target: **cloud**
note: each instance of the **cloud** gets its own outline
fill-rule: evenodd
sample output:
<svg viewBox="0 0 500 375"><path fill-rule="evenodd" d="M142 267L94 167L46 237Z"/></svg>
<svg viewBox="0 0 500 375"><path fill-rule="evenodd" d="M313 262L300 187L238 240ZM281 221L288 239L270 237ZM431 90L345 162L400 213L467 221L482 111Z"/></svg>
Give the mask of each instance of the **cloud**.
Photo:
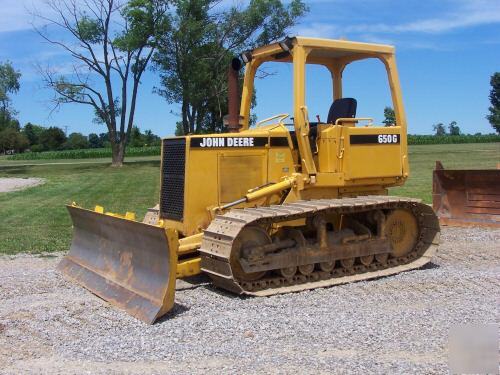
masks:
<svg viewBox="0 0 500 375"><path fill-rule="evenodd" d="M40 9L44 7L44 0L2 0L1 8L2 18L2 22L0 22L0 32L11 32L25 30L31 28L31 22L34 20L29 10Z"/></svg>
<svg viewBox="0 0 500 375"><path fill-rule="evenodd" d="M384 23L374 24L361 24L349 26L345 29L349 32L380 33L404 33L409 32L432 33L443 33L452 31L458 29L496 23L500 23L500 1L496 0L462 0L451 3L455 9L438 17L429 18L401 24L388 24Z"/></svg>
<svg viewBox="0 0 500 375"><path fill-rule="evenodd" d="M329 24L314 22L306 26L300 26L296 28L296 34L301 36L308 37L325 37L325 35L333 35L339 30L336 26Z"/></svg>
<svg viewBox="0 0 500 375"><path fill-rule="evenodd" d="M451 8L440 15L433 17L419 19L415 21L399 23L354 23L344 24L344 21L339 21L334 25L330 23L315 22L301 26L296 28L298 35L317 37L340 37L347 34L348 35L357 34L357 36L369 41L392 44L392 40L382 35L393 35L407 33L441 34L461 29L474 27L484 25L500 23L500 0L456 0L448 3Z"/></svg>
<svg viewBox="0 0 500 375"><path fill-rule="evenodd" d="M0 24L0 33L13 32L33 29L32 28L34 23L38 26L45 24L46 22L34 16L33 13L44 16L50 17L54 15L53 11L47 4L47 0L0 0L0 13L2 17ZM75 2L78 4L84 4L86 0L70 0Z"/></svg>

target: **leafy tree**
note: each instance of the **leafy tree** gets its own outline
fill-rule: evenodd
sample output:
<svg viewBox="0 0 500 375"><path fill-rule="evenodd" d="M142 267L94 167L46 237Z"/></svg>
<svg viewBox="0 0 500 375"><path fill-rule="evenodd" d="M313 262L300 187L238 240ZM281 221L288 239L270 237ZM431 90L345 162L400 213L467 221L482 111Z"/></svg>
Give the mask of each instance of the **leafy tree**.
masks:
<svg viewBox="0 0 500 375"><path fill-rule="evenodd" d="M52 70L39 68L46 85L54 91L53 102L56 108L63 104L74 103L88 105L93 109L97 122L106 125L112 150L112 165L121 167L134 119L137 99L141 78L158 46L158 35L166 34L169 29L169 18L167 13L169 0L130 0L124 5L118 0L97 0L78 2L71 0L46 0L54 18L38 15L50 28L35 29L45 40L60 47L75 60L71 74L66 76L58 74ZM58 38L53 38L48 31L59 29Z"/></svg>
<svg viewBox="0 0 500 375"><path fill-rule="evenodd" d="M100 141L102 145L102 147L107 147L109 148L111 144L109 136L109 133L100 133L99 136Z"/></svg>
<svg viewBox="0 0 500 375"><path fill-rule="evenodd" d="M160 145L161 138L154 134L153 134L151 130L146 130L143 137L146 146Z"/></svg>
<svg viewBox="0 0 500 375"><path fill-rule="evenodd" d="M18 132L20 131L20 125L18 120L12 117L11 113L9 111L3 112L0 109L0 131L7 129L12 129Z"/></svg>
<svg viewBox="0 0 500 375"><path fill-rule="evenodd" d="M500 72L495 72L491 77L490 83L492 88L491 89L489 97L491 104L489 108L490 113L487 117L488 120L497 133L500 134Z"/></svg>
<svg viewBox="0 0 500 375"><path fill-rule="evenodd" d="M12 114L10 107L11 100L9 94L17 93L20 89L20 85L19 81L21 77L21 73L15 70L10 61L4 63L0 63L0 114L2 117L9 113Z"/></svg>
<svg viewBox="0 0 500 375"><path fill-rule="evenodd" d="M28 122L24 127L22 131L27 138L29 142L30 146L34 145L39 143L39 139L40 135L45 129L42 127Z"/></svg>
<svg viewBox="0 0 500 375"><path fill-rule="evenodd" d="M384 110L384 116L385 118L383 122L385 125L386 126L395 126L396 124L396 117L393 108L389 107L385 107Z"/></svg>
<svg viewBox="0 0 500 375"><path fill-rule="evenodd" d="M290 29L308 9L302 0L292 0L285 6L281 0L250 0L246 7L240 6L223 7L220 0L175 0L175 12L172 17L172 27L170 32L165 34L154 57L154 61L161 74L161 87L155 90L170 103L179 103L181 107L181 126L176 128L176 134L212 132L223 130L223 117L227 112L227 68L233 56L249 49L272 42L284 37Z"/></svg>
<svg viewBox="0 0 500 375"><path fill-rule="evenodd" d="M5 153L8 151L13 150L17 152L21 152L29 147L29 142L26 136L13 128L6 128L0 132L0 152Z"/></svg>
<svg viewBox="0 0 500 375"><path fill-rule="evenodd" d="M144 144L143 136L140 130L137 126L133 126L130 136L129 145L132 147L142 147Z"/></svg>
<svg viewBox="0 0 500 375"><path fill-rule="evenodd" d="M46 151L49 150L59 150L63 148L63 145L66 141L66 136L62 129L55 127L49 127L42 132L39 137L40 150Z"/></svg>
<svg viewBox="0 0 500 375"><path fill-rule="evenodd" d="M452 121L448 126L450 136L451 135L460 135L461 133L459 126L458 126L456 121Z"/></svg>
<svg viewBox="0 0 500 375"><path fill-rule="evenodd" d="M64 148L67 149L82 149L89 148L89 142L86 136L85 136L80 133L78 133L74 132L69 135L65 143L64 144Z"/></svg>
<svg viewBox="0 0 500 375"><path fill-rule="evenodd" d="M433 130L435 131L435 135L437 136L441 136L446 135L446 129L443 123L440 123L433 125Z"/></svg>
<svg viewBox="0 0 500 375"><path fill-rule="evenodd" d="M90 133L88 137L88 141L90 149L91 148L99 148L103 147L103 142L102 144L101 140L98 135L94 133Z"/></svg>

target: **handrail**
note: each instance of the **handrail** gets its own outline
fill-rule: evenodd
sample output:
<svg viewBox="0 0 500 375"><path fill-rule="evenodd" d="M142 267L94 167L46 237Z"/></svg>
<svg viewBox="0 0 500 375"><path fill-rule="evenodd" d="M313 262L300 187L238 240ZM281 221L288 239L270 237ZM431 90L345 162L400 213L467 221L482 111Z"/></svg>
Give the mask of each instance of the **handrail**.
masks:
<svg viewBox="0 0 500 375"><path fill-rule="evenodd" d="M282 123L288 116L289 118L289 114L278 114L260 121L254 126L257 127L264 123L277 118L280 118L279 123Z"/></svg>
<svg viewBox="0 0 500 375"><path fill-rule="evenodd" d="M306 124L306 128L308 129L310 128L310 124L309 119L308 110L307 106L301 106L300 109L303 115L304 119L304 123ZM304 132L302 135L306 135Z"/></svg>
<svg viewBox="0 0 500 375"><path fill-rule="evenodd" d="M335 125L338 125L340 121L341 122L354 122L363 121L367 121L370 122L366 125L370 127L373 123L373 118L369 118L367 117L365 118L339 118L335 121Z"/></svg>

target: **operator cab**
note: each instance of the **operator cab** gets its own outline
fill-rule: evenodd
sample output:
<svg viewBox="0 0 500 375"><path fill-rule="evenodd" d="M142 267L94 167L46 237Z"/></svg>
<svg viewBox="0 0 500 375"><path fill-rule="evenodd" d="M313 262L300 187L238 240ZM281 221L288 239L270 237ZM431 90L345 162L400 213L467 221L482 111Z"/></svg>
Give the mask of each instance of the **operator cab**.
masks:
<svg viewBox="0 0 500 375"><path fill-rule="evenodd" d="M241 130L245 131L249 127L252 96L254 92L254 80L258 69L264 63L291 63L293 87L281 87L279 102L283 93L293 93L293 124L284 124L288 114L276 115L257 123L256 129L268 122L268 129L289 125L289 140L296 166L295 171L318 177L324 173L327 180L333 178L341 184L348 183L368 183L367 179L381 177L392 184L399 183L408 176L408 163L406 139L406 122L394 54L394 47L385 45L353 42L341 40L296 37L287 38L283 41L243 53L242 58L246 64L244 86L240 108ZM367 98L383 101L380 110L388 104L394 109L396 126L374 125L372 117L357 117L358 99L362 103L373 102ZM372 74L368 77L359 78L354 85L351 80L347 87L343 88L343 77L345 70L351 63L370 59L380 62L376 68L384 67L385 74ZM316 81L316 87L307 87L306 78L318 76L306 74L306 67L311 70L315 66L324 67L331 80L331 86L324 84L326 77L322 75L320 84ZM317 120L311 117L309 107L315 111L324 112L318 106L324 106L323 99L331 95L333 97L325 121L316 115ZM385 80L390 92L389 104L385 95L381 95L377 84L372 84L380 77ZM345 95L344 91L349 91L353 86L357 89L355 98L350 95ZM375 87L375 94L367 92L370 87ZM313 93L314 97L306 97L306 91ZM367 159L373 166L367 168ZM326 87L328 92L320 91Z"/></svg>

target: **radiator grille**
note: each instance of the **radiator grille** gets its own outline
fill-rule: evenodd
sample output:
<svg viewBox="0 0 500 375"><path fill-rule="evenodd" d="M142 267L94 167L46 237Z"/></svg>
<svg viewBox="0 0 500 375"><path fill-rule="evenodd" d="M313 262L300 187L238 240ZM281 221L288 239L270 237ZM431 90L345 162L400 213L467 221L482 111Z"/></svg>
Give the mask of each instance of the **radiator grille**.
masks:
<svg viewBox="0 0 500 375"><path fill-rule="evenodd" d="M184 203L185 165L186 151L186 143L185 138L178 138L174 139L163 139L163 150L162 173L160 204L160 214L162 218L179 221L183 220Z"/></svg>

